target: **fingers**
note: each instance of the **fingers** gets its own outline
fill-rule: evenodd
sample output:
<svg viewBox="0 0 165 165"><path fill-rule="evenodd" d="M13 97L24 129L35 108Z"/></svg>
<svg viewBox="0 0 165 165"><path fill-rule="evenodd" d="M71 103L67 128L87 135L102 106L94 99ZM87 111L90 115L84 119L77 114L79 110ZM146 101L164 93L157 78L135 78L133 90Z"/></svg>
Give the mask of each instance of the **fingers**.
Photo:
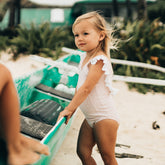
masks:
<svg viewBox="0 0 165 165"><path fill-rule="evenodd" d="M70 117L70 115L66 115L60 114L57 120L57 123L61 118L65 117L66 119L65 124L68 124Z"/></svg>
<svg viewBox="0 0 165 165"><path fill-rule="evenodd" d="M66 114L62 111L59 115L57 121L57 122L62 118L68 115Z"/></svg>
<svg viewBox="0 0 165 165"><path fill-rule="evenodd" d="M21 135L21 141L22 145L26 148L28 148L33 151L38 153L39 154L49 155L50 154L49 149L46 145L42 144L38 141L34 139L28 137L24 137L26 136Z"/></svg>
<svg viewBox="0 0 165 165"><path fill-rule="evenodd" d="M48 147L47 146L40 143L40 145L39 143L37 147L36 145L35 151L39 154L43 154L48 156L49 154L50 156L50 152Z"/></svg>
<svg viewBox="0 0 165 165"><path fill-rule="evenodd" d="M62 117L66 117L66 119L65 123L68 124L70 117L71 119L72 113L72 112L66 109L63 110L65 111L63 111L59 114L59 118L58 116L57 123Z"/></svg>
<svg viewBox="0 0 165 165"><path fill-rule="evenodd" d="M71 117L71 116L67 116L65 124L66 123L67 125L69 121Z"/></svg>
<svg viewBox="0 0 165 165"><path fill-rule="evenodd" d="M62 118L66 116L67 116L66 110L65 109L61 112L60 113L58 117L57 122Z"/></svg>
<svg viewBox="0 0 165 165"><path fill-rule="evenodd" d="M60 112L58 117L57 122L63 117L64 117L63 111L61 112Z"/></svg>
<svg viewBox="0 0 165 165"><path fill-rule="evenodd" d="M58 122L60 120L61 116L59 114L57 121Z"/></svg>

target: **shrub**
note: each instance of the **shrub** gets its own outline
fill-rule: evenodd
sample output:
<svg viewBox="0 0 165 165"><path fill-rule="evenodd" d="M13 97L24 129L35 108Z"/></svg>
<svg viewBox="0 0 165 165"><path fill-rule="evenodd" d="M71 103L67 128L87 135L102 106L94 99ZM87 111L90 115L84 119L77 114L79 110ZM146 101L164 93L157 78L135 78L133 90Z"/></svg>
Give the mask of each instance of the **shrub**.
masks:
<svg viewBox="0 0 165 165"><path fill-rule="evenodd" d="M6 50L6 49L8 45L8 40L9 40L7 36L0 36L0 50Z"/></svg>
<svg viewBox="0 0 165 165"><path fill-rule="evenodd" d="M117 53L113 52L111 53L113 57L116 57L122 59L147 63L156 64L158 64L157 63L156 59L161 63L160 65L164 67L165 63L163 57L165 53L165 26L157 19L152 22L146 21L136 21L133 23L128 22L127 24L118 31L118 35L121 39L120 46L119 44L120 51ZM155 57L157 58L153 58L154 57Z"/></svg>
<svg viewBox="0 0 165 165"><path fill-rule="evenodd" d="M29 29L25 27L21 26L17 28L18 35L12 39L11 40L10 42L12 47L12 50L16 58L20 53L31 54L38 54L43 56L52 57L53 59L57 59L59 56L61 52L61 47L71 45L73 42L73 37L71 37L70 33L70 29L67 29L66 27L51 29L49 23L44 23L39 26L40 27L35 26L32 22L30 29Z"/></svg>
<svg viewBox="0 0 165 165"><path fill-rule="evenodd" d="M164 58L165 50L165 28L163 24L158 20L160 19L157 19L152 22L148 21L136 21L132 23L130 22L126 23L118 32L118 36L122 39L119 45L119 51L117 52L111 52L111 57L114 58L140 62L158 65L165 67L165 56ZM114 68L115 74L119 74L128 76L137 77L151 78L160 79L165 79L165 74L153 71L146 69L142 69L135 67L128 66L114 65ZM158 87L151 85L135 84L131 84L128 86L132 87L136 87L139 91L144 93L147 91L151 90L165 92L165 87Z"/></svg>
<svg viewBox="0 0 165 165"><path fill-rule="evenodd" d="M15 29L6 28L6 29L1 30L0 28L0 51L5 50L10 46L10 44L9 40L15 36L17 35Z"/></svg>
<svg viewBox="0 0 165 165"><path fill-rule="evenodd" d="M151 20L153 20L157 18L160 18L161 21L165 23L165 9L164 0L156 0L158 1L150 6L149 5L147 9L148 13L148 18Z"/></svg>

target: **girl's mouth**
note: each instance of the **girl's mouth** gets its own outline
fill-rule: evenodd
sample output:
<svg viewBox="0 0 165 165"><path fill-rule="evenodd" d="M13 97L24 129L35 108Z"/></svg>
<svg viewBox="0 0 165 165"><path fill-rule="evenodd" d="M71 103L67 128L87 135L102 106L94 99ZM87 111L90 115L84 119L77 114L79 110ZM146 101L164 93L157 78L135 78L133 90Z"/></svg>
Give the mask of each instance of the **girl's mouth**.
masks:
<svg viewBox="0 0 165 165"><path fill-rule="evenodd" d="M86 44L84 43L80 43L79 46L84 46Z"/></svg>

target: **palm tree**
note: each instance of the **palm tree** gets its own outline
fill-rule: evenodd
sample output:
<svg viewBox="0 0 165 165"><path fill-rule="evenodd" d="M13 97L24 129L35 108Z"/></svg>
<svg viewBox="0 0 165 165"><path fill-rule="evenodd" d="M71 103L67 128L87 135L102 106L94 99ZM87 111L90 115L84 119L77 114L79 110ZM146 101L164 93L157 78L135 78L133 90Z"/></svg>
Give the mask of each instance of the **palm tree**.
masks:
<svg viewBox="0 0 165 165"><path fill-rule="evenodd" d="M148 18L147 17L147 12L146 8L147 10L147 5L146 0L138 0L138 18L139 20L144 19Z"/></svg>

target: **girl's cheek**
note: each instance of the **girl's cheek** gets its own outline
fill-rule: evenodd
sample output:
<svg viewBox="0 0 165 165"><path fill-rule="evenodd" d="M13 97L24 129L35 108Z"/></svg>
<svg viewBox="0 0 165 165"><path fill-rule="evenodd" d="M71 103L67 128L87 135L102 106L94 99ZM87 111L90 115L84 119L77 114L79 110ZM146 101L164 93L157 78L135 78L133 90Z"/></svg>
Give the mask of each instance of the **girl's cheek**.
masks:
<svg viewBox="0 0 165 165"><path fill-rule="evenodd" d="M75 43L76 47L78 47L76 40Z"/></svg>

